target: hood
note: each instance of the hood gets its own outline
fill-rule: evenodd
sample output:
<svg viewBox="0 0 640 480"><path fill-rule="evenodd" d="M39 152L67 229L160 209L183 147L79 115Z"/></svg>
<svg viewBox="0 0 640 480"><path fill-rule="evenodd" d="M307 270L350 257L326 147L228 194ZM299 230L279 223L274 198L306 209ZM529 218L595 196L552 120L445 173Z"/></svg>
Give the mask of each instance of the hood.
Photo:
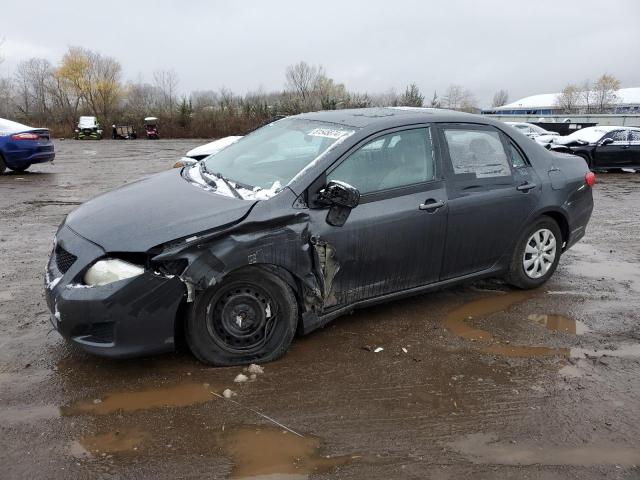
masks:
<svg viewBox="0 0 640 480"><path fill-rule="evenodd" d="M66 225L80 235L99 245L107 252L144 252L155 246L180 238L236 222L242 219L256 202L228 197L206 190L182 177L180 170L175 169L154 175L99 196L85 203L67 216Z"/></svg>
<svg viewBox="0 0 640 480"><path fill-rule="evenodd" d="M209 143L195 148L187 152L186 157L202 157L211 155L216 153L231 144L243 137L240 136L228 136L214 141Z"/></svg>

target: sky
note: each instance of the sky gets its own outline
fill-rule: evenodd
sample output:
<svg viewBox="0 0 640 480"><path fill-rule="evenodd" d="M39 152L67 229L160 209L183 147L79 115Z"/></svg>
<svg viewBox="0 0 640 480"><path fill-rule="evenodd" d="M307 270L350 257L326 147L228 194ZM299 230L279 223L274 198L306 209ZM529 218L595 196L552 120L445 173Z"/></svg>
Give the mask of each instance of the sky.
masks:
<svg viewBox="0 0 640 480"><path fill-rule="evenodd" d="M239 95L262 88L267 91L283 89L285 67L300 61L324 66L328 75L352 91L385 92L392 88L401 93L407 84L415 82L429 100L435 91L443 93L451 83L471 89L481 106L488 106L496 89L508 89L510 102L531 94L559 92L568 83L593 80L605 72L615 75L625 87L640 87L640 0L392 0L311 1L299 0L209 0L160 0L140 2L98 2L96 9L79 8L78 0L30 1L28 8L19 2L3 2L1 9L0 38L4 38L0 75L10 75L17 63L32 57L45 57L56 65L69 46L82 46L116 58L122 64L124 80L152 82L154 70L173 70L179 75L179 91L230 89Z"/></svg>

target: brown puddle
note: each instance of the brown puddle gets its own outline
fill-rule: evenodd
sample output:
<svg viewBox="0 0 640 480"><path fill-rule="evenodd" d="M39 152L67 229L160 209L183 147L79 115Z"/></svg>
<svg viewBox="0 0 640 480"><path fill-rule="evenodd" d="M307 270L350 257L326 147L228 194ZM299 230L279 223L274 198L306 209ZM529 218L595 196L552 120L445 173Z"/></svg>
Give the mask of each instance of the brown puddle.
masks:
<svg viewBox="0 0 640 480"><path fill-rule="evenodd" d="M465 339L489 342L493 340L493 336L487 331L474 328L465 322L466 320L484 316L503 311L515 304L532 298L537 292L533 291L512 291L507 293L483 298L467 303L459 307L448 313L443 325L448 330L452 333Z"/></svg>
<svg viewBox="0 0 640 480"><path fill-rule="evenodd" d="M514 444L506 444L495 442L492 436L480 433L470 435L449 445L456 451L469 458L475 463L481 463L507 465L572 465L583 466L606 465L620 465L631 466L640 464L640 449L636 449L613 445L586 445L578 447L548 446L530 446Z"/></svg>
<svg viewBox="0 0 640 480"><path fill-rule="evenodd" d="M70 448L70 452L73 456L82 457L88 454L95 455L119 453L137 450L140 445L146 440L152 437L150 434L137 429L124 429L121 431L109 432L92 436L88 436L82 437L78 442L73 442Z"/></svg>
<svg viewBox="0 0 640 480"><path fill-rule="evenodd" d="M355 457L350 456L332 457L328 458L320 454L320 440L314 437L300 437L292 433L273 427L242 426L225 434L223 446L226 454L232 459L234 466L230 477L236 479L278 479L282 478L291 479L307 479L309 474L327 472L341 465L351 462Z"/></svg>
<svg viewBox="0 0 640 480"><path fill-rule="evenodd" d="M580 335L589 331L585 324L581 322L562 315L552 314L530 314L528 319L541 325L553 331L563 332L576 335Z"/></svg>
<svg viewBox="0 0 640 480"><path fill-rule="evenodd" d="M516 290L495 296L487 297L472 301L449 312L443 323L444 327L452 333L466 339L490 345L481 347L481 351L485 353L512 357L529 358L560 355L568 356L570 351L566 348L557 348L541 346L526 346L497 343L490 332L468 325L467 320L481 317L506 310L513 305L527 300L539 293L535 291L520 291ZM554 326L569 327L569 322L573 322L574 332L576 328L576 321L557 315L545 315L536 317L543 317L546 326L552 330Z"/></svg>
<svg viewBox="0 0 640 480"><path fill-rule="evenodd" d="M104 399L84 400L78 401L71 405L59 408L63 416L91 415L106 415L118 411L133 411L164 407L182 407L210 401L217 398L210 392L214 389L207 384L187 383L168 388L151 389L137 392L122 392L108 394Z"/></svg>

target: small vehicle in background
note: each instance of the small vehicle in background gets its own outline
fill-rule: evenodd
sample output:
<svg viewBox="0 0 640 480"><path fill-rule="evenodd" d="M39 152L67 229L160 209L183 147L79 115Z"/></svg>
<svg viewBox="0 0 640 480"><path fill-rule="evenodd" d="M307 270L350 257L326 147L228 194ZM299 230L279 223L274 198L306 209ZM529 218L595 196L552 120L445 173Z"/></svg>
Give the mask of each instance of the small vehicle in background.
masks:
<svg viewBox="0 0 640 480"><path fill-rule="evenodd" d="M509 125L522 133L530 138L531 138L542 144L548 143L550 138L559 136L559 133L555 132L549 131L541 127L534 124L523 122L505 122L505 124Z"/></svg>
<svg viewBox="0 0 640 480"><path fill-rule="evenodd" d="M135 127L128 125L112 125L112 139L120 139L122 140L137 139L137 133Z"/></svg>
<svg viewBox="0 0 640 480"><path fill-rule="evenodd" d="M54 145L50 137L49 130L45 128L35 128L11 121L0 118L0 175L8 169L19 172L27 170L33 164L53 161L55 157Z"/></svg>
<svg viewBox="0 0 640 480"><path fill-rule="evenodd" d="M554 138L548 143L548 148L554 151L574 154L583 158L591 170L628 169L640 170L640 128L636 127L610 126L596 126L581 129L569 135Z"/></svg>
<svg viewBox="0 0 640 480"><path fill-rule="evenodd" d="M97 117L93 116L80 116L79 121L74 133L74 137L76 140L81 139L89 139L98 140L102 139L102 134L103 132L98 121Z"/></svg>
<svg viewBox="0 0 640 480"><path fill-rule="evenodd" d="M209 156L217 153L228 146L238 141L243 136L227 136L206 144L195 148L187 152L186 155L174 164L174 168L180 168L185 166L192 165L201 160Z"/></svg>
<svg viewBox="0 0 640 480"><path fill-rule="evenodd" d="M147 137L147 139L157 139L161 138L159 136L158 119L157 117L145 117L144 120L144 126Z"/></svg>

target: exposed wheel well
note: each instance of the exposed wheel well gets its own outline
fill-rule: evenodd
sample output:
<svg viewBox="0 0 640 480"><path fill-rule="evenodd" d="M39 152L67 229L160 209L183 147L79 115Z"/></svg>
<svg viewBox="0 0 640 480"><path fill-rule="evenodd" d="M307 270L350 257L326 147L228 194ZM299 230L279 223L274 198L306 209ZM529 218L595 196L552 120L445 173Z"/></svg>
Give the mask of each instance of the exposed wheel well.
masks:
<svg viewBox="0 0 640 480"><path fill-rule="evenodd" d="M545 213L541 216L546 216L551 218L557 223L560 229L562 236L562 244L564 250L564 245L568 242L569 236L569 227L568 222L566 218L563 214L559 212L550 211Z"/></svg>
<svg viewBox="0 0 640 480"><path fill-rule="evenodd" d="M255 264L241 267L238 269L228 272L225 277L232 273L240 271L244 268L249 267L254 267L261 268L278 276L291 287L298 306L299 315L298 316L298 332L302 331L302 316L301 314L304 310L304 306L302 290L302 286L295 276L285 269L276 265L268 264ZM176 314L174 329L174 340L177 351L189 349L185 339L185 329L186 321L190 311L193 306L193 302L187 303L185 299L180 305Z"/></svg>

